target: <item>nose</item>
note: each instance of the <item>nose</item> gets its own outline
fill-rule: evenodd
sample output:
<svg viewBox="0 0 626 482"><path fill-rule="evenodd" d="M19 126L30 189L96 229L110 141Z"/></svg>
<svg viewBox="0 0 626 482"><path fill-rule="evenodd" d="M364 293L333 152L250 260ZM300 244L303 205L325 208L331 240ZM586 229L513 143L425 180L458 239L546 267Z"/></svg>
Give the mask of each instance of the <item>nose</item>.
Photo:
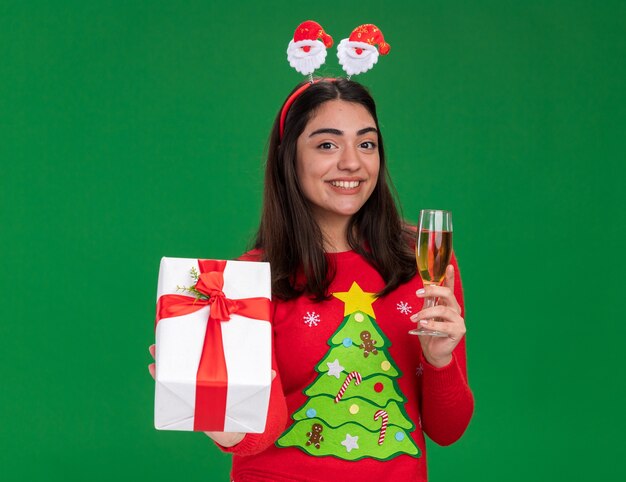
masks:
<svg viewBox="0 0 626 482"><path fill-rule="evenodd" d="M349 146L342 150L337 166L341 170L354 171L359 169L360 165L360 160L358 151L356 147L352 146Z"/></svg>

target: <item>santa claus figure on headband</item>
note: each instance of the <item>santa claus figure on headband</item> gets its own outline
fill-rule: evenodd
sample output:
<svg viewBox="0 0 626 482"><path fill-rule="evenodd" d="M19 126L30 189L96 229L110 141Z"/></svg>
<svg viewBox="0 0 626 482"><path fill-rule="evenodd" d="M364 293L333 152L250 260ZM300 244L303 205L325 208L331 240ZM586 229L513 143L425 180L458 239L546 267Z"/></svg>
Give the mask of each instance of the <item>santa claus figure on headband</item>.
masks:
<svg viewBox="0 0 626 482"><path fill-rule="evenodd" d="M346 73L350 76L365 72L372 68L377 61L379 55L386 55L390 50L390 45L385 42L382 32L374 24L366 24L355 28L348 39L344 39L338 44L337 53L339 62Z"/></svg>
<svg viewBox="0 0 626 482"><path fill-rule="evenodd" d="M304 75L310 75L320 66L324 63L327 53L326 49L332 46L333 40L331 36L327 34L319 24L313 21L305 21L296 28L293 39L290 41L287 50L288 60L291 66Z"/></svg>

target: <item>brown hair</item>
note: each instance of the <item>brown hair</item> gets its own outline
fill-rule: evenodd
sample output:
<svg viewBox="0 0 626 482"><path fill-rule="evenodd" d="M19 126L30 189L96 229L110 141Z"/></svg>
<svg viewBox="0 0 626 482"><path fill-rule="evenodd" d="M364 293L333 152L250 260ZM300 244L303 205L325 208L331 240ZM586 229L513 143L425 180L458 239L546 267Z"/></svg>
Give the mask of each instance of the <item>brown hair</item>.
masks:
<svg viewBox="0 0 626 482"><path fill-rule="evenodd" d="M348 226L348 243L353 250L362 256L380 273L386 284L378 295L385 295L416 274L415 259L411 249L411 242L414 233L402 222L391 190L375 103L368 91L359 83L345 79L330 79L314 83L293 102L286 117L282 142L279 133L280 110L274 123L270 136L266 168L262 215L254 247L263 250L263 259L270 262L272 270L272 291L274 296L283 299L291 299L305 292L318 301L329 297L327 289L334 276L334 267L330 265L324 253L322 232L314 219L308 203L301 190L296 173L296 141L317 109L325 102L337 99L360 104L366 108L374 120L378 131L378 143L380 166L376 187L362 208L352 218Z"/></svg>

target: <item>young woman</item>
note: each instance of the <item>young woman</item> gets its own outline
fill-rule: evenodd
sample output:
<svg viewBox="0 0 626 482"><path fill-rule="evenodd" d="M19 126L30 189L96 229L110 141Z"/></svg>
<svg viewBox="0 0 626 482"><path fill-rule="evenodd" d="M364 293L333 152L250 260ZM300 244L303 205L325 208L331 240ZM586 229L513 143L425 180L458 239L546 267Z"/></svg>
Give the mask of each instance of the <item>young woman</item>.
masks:
<svg viewBox="0 0 626 482"><path fill-rule="evenodd" d="M462 287L454 254L442 285L424 288L415 268L414 231L401 220L389 187L382 137L373 99L362 85L345 79L323 79L296 87L283 106L273 126L267 160L262 217L254 249L241 259L270 261L272 270L273 312L273 367L277 375L273 382L266 431L260 434L208 433L224 451L234 454L231 479L238 481L427 480L424 433L441 446L455 442L464 432L473 413L473 400L466 373ZM410 336L414 323L446 333L448 337ZM439 297L438 306L418 311L425 297Z"/></svg>

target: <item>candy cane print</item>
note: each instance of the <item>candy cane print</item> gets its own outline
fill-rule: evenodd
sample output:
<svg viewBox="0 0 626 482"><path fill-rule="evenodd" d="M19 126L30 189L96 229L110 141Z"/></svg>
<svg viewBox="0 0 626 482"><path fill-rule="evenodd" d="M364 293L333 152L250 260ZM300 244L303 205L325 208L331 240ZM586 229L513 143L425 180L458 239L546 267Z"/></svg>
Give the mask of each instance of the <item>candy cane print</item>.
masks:
<svg viewBox="0 0 626 482"><path fill-rule="evenodd" d="M382 445L383 441L384 441L388 422L388 415L386 411L382 410L378 410L374 415L374 419L375 421L382 417L382 424L378 441L378 445Z"/></svg>
<svg viewBox="0 0 626 482"><path fill-rule="evenodd" d="M347 375L346 379L342 385L335 399L335 403L338 403L340 401L344 394L351 381L351 380L355 379L355 384L358 385L362 382L362 378L359 372L353 371Z"/></svg>

